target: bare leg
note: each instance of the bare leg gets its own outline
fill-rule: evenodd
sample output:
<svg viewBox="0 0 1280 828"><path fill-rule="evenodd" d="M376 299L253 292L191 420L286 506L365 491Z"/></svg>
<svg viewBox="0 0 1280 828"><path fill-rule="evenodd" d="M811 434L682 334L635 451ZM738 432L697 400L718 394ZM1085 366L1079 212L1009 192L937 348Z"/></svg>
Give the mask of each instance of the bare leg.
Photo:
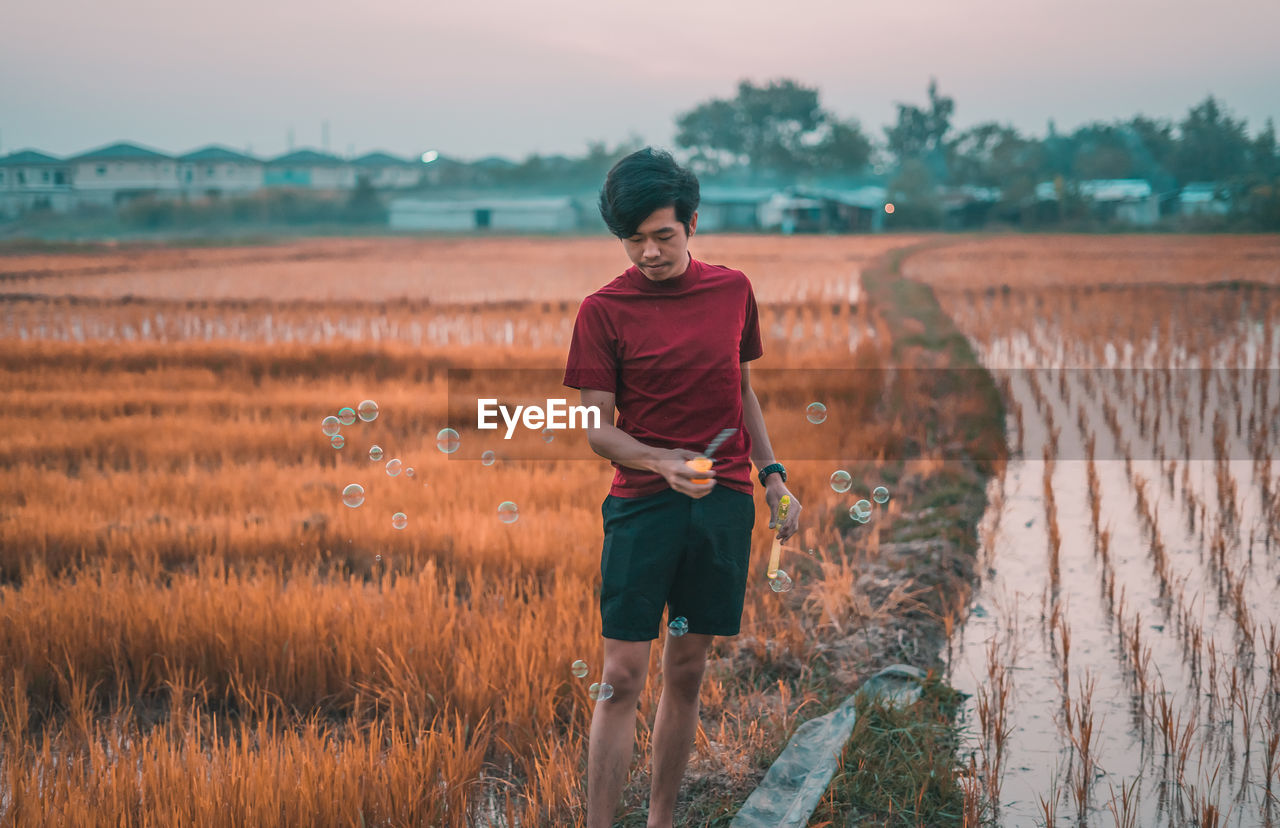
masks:
<svg viewBox="0 0 1280 828"><path fill-rule="evenodd" d="M699 691L706 664L707 651L714 636L689 633L680 637L668 636L664 647L662 672L663 684L652 737L653 756L648 828L672 828L674 808L682 777L692 749L699 718Z"/></svg>
<svg viewBox="0 0 1280 828"><path fill-rule="evenodd" d="M611 828L630 766L634 746L637 703L646 678L651 641L627 641L604 638L604 664L602 681L613 685L614 693L610 699L596 703L593 713L588 746L588 805L587 828Z"/></svg>

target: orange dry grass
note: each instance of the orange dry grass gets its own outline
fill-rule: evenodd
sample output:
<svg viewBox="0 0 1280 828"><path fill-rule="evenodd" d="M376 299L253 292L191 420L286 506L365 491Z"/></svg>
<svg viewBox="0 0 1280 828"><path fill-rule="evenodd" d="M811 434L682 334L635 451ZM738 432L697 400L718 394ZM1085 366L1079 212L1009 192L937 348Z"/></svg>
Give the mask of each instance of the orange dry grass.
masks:
<svg viewBox="0 0 1280 828"><path fill-rule="evenodd" d="M294 242L275 246L232 249L159 249L106 254L93 263L78 255L63 263L61 256L0 256L0 278L7 293L116 298L127 295L149 299L238 301L259 299L337 302L424 299L439 303L527 300L576 302L630 266L618 242L606 236L576 239L514 238L447 240L390 239ZM759 298L767 302L789 297L793 291L807 291L816 296L824 280L846 279L860 265L887 251L913 242L907 236L791 238L736 236L696 236L689 250L696 258L744 270L756 284Z"/></svg>
<svg viewBox="0 0 1280 828"><path fill-rule="evenodd" d="M927 283L941 291L1008 287L1020 289L1065 287L1087 284L1112 286L1171 284L1200 285L1234 281L1280 284L1280 273L1275 264L1280 258L1280 238L1275 235L1155 236L1119 236L1022 235L976 239L913 255L903 265L903 276Z"/></svg>
<svg viewBox="0 0 1280 828"><path fill-rule="evenodd" d="M475 824L491 804L508 825L579 823L590 683L601 672L598 620L599 508L612 471L570 435L516 449L462 428L464 449L450 458L435 449L435 432L450 420L448 367L560 369L564 347L537 348L528 337L550 317L558 327L572 307L523 302L479 311L516 332L512 343L413 347L401 343L159 342L8 340L0 359L0 388L13 404L0 413L0 724L6 816L21 824L86 824L141 813L158 824L212 823L229 814L248 824ZM851 269L887 241L818 240L809 251L810 270L766 270L770 244L722 238L725 261L758 260L760 290L791 302L764 315L767 357L754 370L774 445L788 463L817 547L838 546L833 517L849 505L826 486L835 460L859 475L900 438L876 412L883 379L878 356L875 345L812 345L814 327L846 332L864 311L850 306ZM756 761L788 736L796 710L810 702L801 680L821 654L797 589L793 603L769 591L762 573L768 542L763 496L758 496L755 558L740 639L718 642L693 769L729 788L745 783ZM209 283L189 279L205 262L159 251L163 265L132 275L46 277L31 283L40 290L208 291ZM305 293L298 262L259 262L253 249L241 273L228 252L207 253L237 289L279 297ZM310 271L344 283L344 262L452 247L393 241L375 255L366 243L340 242L293 250ZM321 417L367 397L380 402L379 419L343 428L347 447L334 451L319 428ZM522 285L527 294L578 296L609 277L606 272ZM545 258L537 244L493 241L456 250L489 249L491 273L511 273L502 251ZM77 324L134 308L109 298L106 305L62 304ZM375 442L418 474L391 478L365 454ZM658 684L642 698L638 754L645 757ZM484 277L457 263L456 290L488 292ZM338 492L349 481L366 485L366 503L355 510L342 505ZM830 406L823 428L805 421L804 405L820 397ZM194 311L219 324L239 306L214 304ZM519 503L517 524L497 521L498 502ZM573 679L567 665L579 657L592 667L588 679ZM580 265L583 242L563 242L562 254ZM500 453L492 468L474 461L482 446ZM407 512L409 529L392 529L390 514ZM389 306L366 305L371 319ZM866 497L875 480L849 494Z"/></svg>

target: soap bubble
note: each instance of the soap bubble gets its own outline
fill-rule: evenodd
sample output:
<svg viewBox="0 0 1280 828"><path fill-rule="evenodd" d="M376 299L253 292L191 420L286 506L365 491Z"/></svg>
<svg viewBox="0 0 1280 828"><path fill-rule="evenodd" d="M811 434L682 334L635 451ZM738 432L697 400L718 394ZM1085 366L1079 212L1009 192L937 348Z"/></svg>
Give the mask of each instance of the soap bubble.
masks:
<svg viewBox="0 0 1280 828"><path fill-rule="evenodd" d="M512 524L518 520L518 505L511 501L504 501L498 508L498 514L503 523Z"/></svg>
<svg viewBox="0 0 1280 828"><path fill-rule="evenodd" d="M344 447L345 443L345 438L340 434L336 434L331 437L331 446L336 449L340 449Z"/></svg>
<svg viewBox="0 0 1280 828"><path fill-rule="evenodd" d="M336 416L330 415L322 419L322 432L327 436L331 437L339 433L341 426L340 420Z"/></svg>
<svg viewBox="0 0 1280 828"><path fill-rule="evenodd" d="M870 516L860 511L856 505L849 508L849 516L856 522L862 524L869 522Z"/></svg>
<svg viewBox="0 0 1280 828"><path fill-rule="evenodd" d="M807 405L806 414L808 421L814 424L819 424L825 421L827 414L827 410L825 405L819 402L814 402Z"/></svg>
<svg viewBox="0 0 1280 828"><path fill-rule="evenodd" d="M591 699L597 701L603 701L607 700L613 696L614 690L611 684L605 683L593 683L589 688L588 692Z"/></svg>
<svg viewBox="0 0 1280 828"><path fill-rule="evenodd" d="M353 424L356 418L356 413L351 407L344 407L339 410L337 416L342 425L349 425Z"/></svg>
<svg viewBox="0 0 1280 828"><path fill-rule="evenodd" d="M352 483L345 487L342 494L342 498L345 505L353 508L358 507L364 502L365 494L363 487L358 484Z"/></svg>
<svg viewBox="0 0 1280 828"><path fill-rule="evenodd" d="M402 469L402 463L398 458L394 458L386 462L385 469L387 474L392 477L398 476Z"/></svg>
<svg viewBox="0 0 1280 828"><path fill-rule="evenodd" d="M439 431L437 435L437 447L442 453L451 454L457 451L460 446L460 437L457 431L451 428L444 428Z"/></svg>
<svg viewBox="0 0 1280 828"><path fill-rule="evenodd" d="M582 678L586 676L589 671L588 665L584 660L579 659L574 661L571 667L571 673L578 678Z"/></svg>
<svg viewBox="0 0 1280 828"><path fill-rule="evenodd" d="M793 582L789 575L782 569L778 569L774 577L770 581L770 586L773 591L778 593L790 591L793 586Z"/></svg>
<svg viewBox="0 0 1280 828"><path fill-rule="evenodd" d="M369 400L365 400L361 402L357 408L359 418L365 422L371 422L377 418L378 414L378 407L375 401Z"/></svg>
<svg viewBox="0 0 1280 828"><path fill-rule="evenodd" d="M541 432L543 441L550 444L554 438L554 434L552 430L548 427L544 427Z"/></svg>
<svg viewBox="0 0 1280 828"><path fill-rule="evenodd" d="M878 486L873 490L872 499L878 504L884 504L889 500L890 494L887 488L883 486Z"/></svg>
<svg viewBox="0 0 1280 828"><path fill-rule="evenodd" d="M415 469L412 467L407 467L405 470L405 474L407 478L414 478L416 475Z"/></svg>
<svg viewBox="0 0 1280 828"><path fill-rule="evenodd" d="M407 516L402 512L397 512L392 517L392 524L395 529L400 530L404 529L407 524Z"/></svg>
<svg viewBox="0 0 1280 828"><path fill-rule="evenodd" d="M676 637L682 636L688 632L689 626L687 619L683 616L679 616L672 620L668 626L668 631L671 636Z"/></svg>
<svg viewBox="0 0 1280 828"><path fill-rule="evenodd" d="M869 518L872 512L872 507L870 502L865 499L861 499L855 503L853 507L864 519Z"/></svg>
<svg viewBox="0 0 1280 828"><path fill-rule="evenodd" d="M830 482L831 488L838 493L848 492L852 485L852 479L850 473L844 470L838 470L831 475Z"/></svg>
<svg viewBox="0 0 1280 828"><path fill-rule="evenodd" d="M369 456L370 460L375 462L381 460L383 453L383 449L377 445L372 445L369 450Z"/></svg>
<svg viewBox="0 0 1280 828"><path fill-rule="evenodd" d="M487 466L493 465L496 459L496 454L492 450L488 450L482 453L481 459L482 465Z"/></svg>

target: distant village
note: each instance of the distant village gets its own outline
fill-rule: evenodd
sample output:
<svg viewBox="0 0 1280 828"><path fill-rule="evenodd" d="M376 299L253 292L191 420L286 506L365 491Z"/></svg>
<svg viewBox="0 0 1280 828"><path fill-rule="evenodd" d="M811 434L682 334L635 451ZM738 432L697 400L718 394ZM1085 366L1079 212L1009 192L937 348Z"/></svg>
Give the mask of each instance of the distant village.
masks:
<svg viewBox="0 0 1280 828"><path fill-rule="evenodd" d="M250 197L267 191L293 190L340 198L362 188L372 191L385 207L385 223L391 230L432 232L569 232L602 227L593 196L570 192L532 195L500 190L445 194L441 176L444 167L461 165L430 152L415 160L377 151L349 159L314 149L299 149L268 160L214 145L176 156L131 143L116 143L63 159L30 148L0 157L0 218L15 219L32 212L67 213L118 208L139 199L188 202ZM767 231L785 233L876 233L892 228L895 207L885 186L873 183L855 187L795 186L720 186L706 181L702 189L698 228L704 231ZM1221 188L1212 182L1192 183L1170 192L1158 192L1142 178L1075 182L1049 181L1039 183L1027 207L1052 215L1065 195L1088 203L1095 217L1110 224L1138 227L1151 226L1168 216L1227 215L1231 206ZM963 186L940 188L937 195L943 210L943 226L954 229L982 226L1001 197L1000 188ZM473 163L480 166L517 165L494 157Z"/></svg>

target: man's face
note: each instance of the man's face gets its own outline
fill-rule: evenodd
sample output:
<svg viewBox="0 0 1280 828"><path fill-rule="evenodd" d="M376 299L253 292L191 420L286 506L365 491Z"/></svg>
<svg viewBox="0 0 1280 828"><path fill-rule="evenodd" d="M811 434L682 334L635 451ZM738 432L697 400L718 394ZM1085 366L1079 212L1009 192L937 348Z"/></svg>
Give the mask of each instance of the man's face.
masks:
<svg viewBox="0 0 1280 828"><path fill-rule="evenodd" d="M680 276L688 266L688 240L696 226L697 212L690 217L690 232L686 233L684 226L676 219L675 206L669 206L655 211L640 225L632 236L622 241L629 258L647 278L656 282Z"/></svg>

